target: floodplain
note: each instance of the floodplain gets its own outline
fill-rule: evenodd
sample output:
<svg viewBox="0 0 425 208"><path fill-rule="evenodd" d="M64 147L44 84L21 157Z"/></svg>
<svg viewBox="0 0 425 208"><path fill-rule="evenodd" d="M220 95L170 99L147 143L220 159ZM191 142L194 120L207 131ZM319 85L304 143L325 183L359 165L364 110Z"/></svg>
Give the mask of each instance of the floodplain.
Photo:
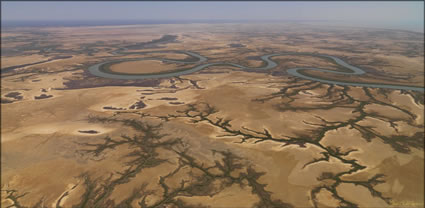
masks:
<svg viewBox="0 0 425 208"><path fill-rule="evenodd" d="M275 56L271 58L278 66L266 70L254 69L266 66L262 56L277 53L310 53L336 57L365 71L361 75L341 74L305 69L301 72L309 76L349 83L362 83L424 88L424 34L409 31L366 28L317 26L286 23L272 24L186 24L70 27L13 28L2 30L1 83L1 205L5 207L208 207L216 208L257 207L397 207L407 204L411 207L424 207L424 91L330 84L294 76L287 71L294 68L317 68L343 72L348 70L329 59L314 56L296 55ZM202 64L220 63L189 74L151 79L115 79L96 76L88 70L91 66L108 62L104 69L114 73L131 75L148 74L162 74L192 68ZM202 60L183 52L192 52L206 58ZM254 68L249 70L233 66L228 63ZM177 60L169 63L160 59Z"/></svg>

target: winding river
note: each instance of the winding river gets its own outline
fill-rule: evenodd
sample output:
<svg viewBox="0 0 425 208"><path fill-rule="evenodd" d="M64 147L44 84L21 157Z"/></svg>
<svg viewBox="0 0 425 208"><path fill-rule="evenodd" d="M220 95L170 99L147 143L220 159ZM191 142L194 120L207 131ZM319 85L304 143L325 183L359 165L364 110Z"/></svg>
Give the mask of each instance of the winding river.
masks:
<svg viewBox="0 0 425 208"><path fill-rule="evenodd" d="M187 51L166 51L144 52L128 52L114 51L114 55L144 54L151 53L162 53L169 52L185 54L196 59L195 61L179 60L160 58L131 58L107 61L90 66L88 69L90 73L96 76L115 79L126 79L130 80L139 79L164 78L190 74L212 66L223 65L231 66L246 70L269 70L279 65L270 58L277 56L294 55L311 56L330 59L338 65L348 69L347 72L343 71L337 71L312 67L308 67L292 68L287 70L288 74L305 79L329 84L378 88L383 88L403 90L410 90L424 92L424 88L418 87L398 85L363 83L338 81L326 79L300 73L301 70L310 70L336 74L349 75L361 75L365 73L365 71L355 66L353 66L336 57L328 55L308 53L299 53L295 52L267 54L260 57L263 62L265 62L265 66L256 68L243 66L238 64L221 62L211 63L203 63L209 60L205 57L196 53ZM158 60L164 62L174 63L197 64L195 67L178 69L168 72L148 74L126 74L113 72L103 66L126 61L139 61L142 60Z"/></svg>

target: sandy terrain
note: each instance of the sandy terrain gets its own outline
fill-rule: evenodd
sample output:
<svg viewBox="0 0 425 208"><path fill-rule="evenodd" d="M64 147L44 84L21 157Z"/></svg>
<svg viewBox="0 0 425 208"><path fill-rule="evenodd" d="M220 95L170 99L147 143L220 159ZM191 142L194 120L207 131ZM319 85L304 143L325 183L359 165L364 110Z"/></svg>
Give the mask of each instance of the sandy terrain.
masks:
<svg viewBox="0 0 425 208"><path fill-rule="evenodd" d="M66 58L29 66L2 74L1 111L1 206L33 207L40 203L50 207L137 207L142 204L146 207L210 207L215 208L272 207L423 207L424 201L424 96L421 92L330 85L288 76L285 70L295 67L312 67L340 70L334 63L321 58L305 56L281 56L273 58L279 66L269 71L245 71L226 66L214 66L189 75L151 80L125 80L107 79L94 76L86 70L90 65L109 60L144 58L189 59L188 55L172 51L192 51L209 58L207 62L226 62L255 67L264 64L258 57L268 53L287 52L302 52L327 54L339 57L354 65L367 69L364 76L344 77L329 73L307 72L331 79L423 86L423 34L395 31L341 27L318 27L293 24L197 24L171 25L146 25L44 28L35 29L17 28L2 31L2 69L62 56ZM111 71L129 74L162 72L193 66L193 64L174 64L151 60L120 62L111 66ZM113 55L118 49L133 53ZM168 51L165 53L146 53L150 51Z"/></svg>
<svg viewBox="0 0 425 208"><path fill-rule="evenodd" d="M120 73L131 74L136 74L155 73L169 71L176 69L176 65L174 64L168 64L161 62L163 61L151 60L143 60L141 61L129 61L111 65L110 70L114 72Z"/></svg>
<svg viewBox="0 0 425 208"><path fill-rule="evenodd" d="M47 60L47 58L40 55L30 55L28 56L20 56L14 57L2 58L1 62L2 64L2 68L4 68L16 65L21 65L33 63L41 61Z"/></svg>

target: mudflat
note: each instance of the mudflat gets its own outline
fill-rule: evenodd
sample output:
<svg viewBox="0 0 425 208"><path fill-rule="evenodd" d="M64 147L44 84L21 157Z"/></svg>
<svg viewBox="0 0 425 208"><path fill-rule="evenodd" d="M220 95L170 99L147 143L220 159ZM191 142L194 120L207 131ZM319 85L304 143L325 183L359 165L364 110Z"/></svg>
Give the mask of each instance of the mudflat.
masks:
<svg viewBox="0 0 425 208"><path fill-rule="evenodd" d="M186 24L74 27L14 28L2 29L2 37L16 37L2 40L2 64L1 109L1 175L1 207L35 207L39 205L61 207L328 207L424 207L424 93L419 91L330 84L293 76L286 70L299 67L311 67L339 71L345 70L330 60L312 56L276 56L271 59L278 65L270 70L246 70L228 65L213 65L190 74L156 79L112 79L95 76L87 69L95 64L117 60L128 60L111 64L109 69L114 72L128 74L165 72L210 63L231 63L256 68L264 66L260 57L266 54L290 52L326 54L340 58L349 64L365 70L364 74L352 75L306 70L306 74L341 81L415 86L424 87L424 39L422 33L394 30L280 24ZM202 61L177 51L190 51L209 59ZM153 60L158 58L180 60L177 64Z"/></svg>

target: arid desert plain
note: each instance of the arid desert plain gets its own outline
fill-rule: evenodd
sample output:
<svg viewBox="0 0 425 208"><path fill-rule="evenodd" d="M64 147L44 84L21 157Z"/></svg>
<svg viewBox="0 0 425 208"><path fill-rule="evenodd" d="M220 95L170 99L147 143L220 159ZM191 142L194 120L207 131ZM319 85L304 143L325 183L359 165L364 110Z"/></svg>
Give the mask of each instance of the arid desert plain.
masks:
<svg viewBox="0 0 425 208"><path fill-rule="evenodd" d="M160 208L185 207L238 208L321 207L424 207L424 34L409 31L366 28L318 26L288 23L262 24L182 24L70 27L23 27L1 29L1 207L155 207ZM358 75L332 57L360 70Z"/></svg>

